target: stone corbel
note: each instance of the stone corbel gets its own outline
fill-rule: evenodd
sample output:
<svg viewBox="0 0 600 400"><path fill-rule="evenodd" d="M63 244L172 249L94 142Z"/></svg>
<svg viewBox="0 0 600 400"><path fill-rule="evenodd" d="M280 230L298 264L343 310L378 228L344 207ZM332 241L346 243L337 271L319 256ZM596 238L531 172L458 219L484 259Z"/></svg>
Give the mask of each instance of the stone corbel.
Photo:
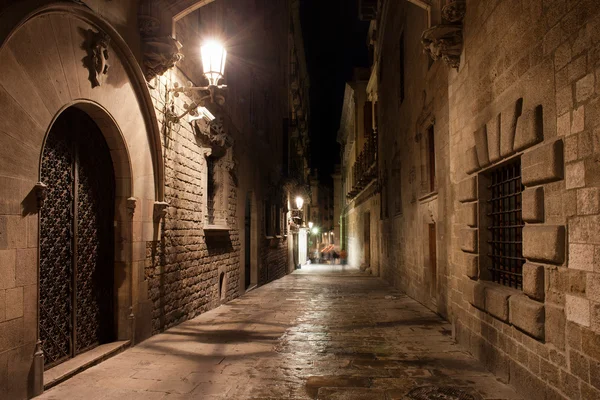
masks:
<svg viewBox="0 0 600 400"><path fill-rule="evenodd" d="M154 205L154 211L153 213L154 221L158 223L159 222L166 217L169 204L165 202L155 202Z"/></svg>
<svg viewBox="0 0 600 400"><path fill-rule="evenodd" d="M173 67L184 57L180 51L183 46L175 39L161 30L161 23L157 16L150 15L154 9L160 6L156 4L152 5L153 1L143 1L140 7L140 12L138 16L138 28L142 39L143 47L143 61L144 73L147 81L151 80L157 76L161 75Z"/></svg>
<svg viewBox="0 0 600 400"><path fill-rule="evenodd" d="M421 40L425 52L434 60L440 59L450 67L458 69L460 65L460 56L462 52L463 43L462 30L462 25L440 24L424 31Z"/></svg>
<svg viewBox="0 0 600 400"><path fill-rule="evenodd" d="M34 187L34 190L37 202L38 209L42 208L47 197L48 191L48 186L42 182L38 182Z"/></svg>
<svg viewBox="0 0 600 400"><path fill-rule="evenodd" d="M126 200L128 213L131 218L133 218L135 211L137 203L137 199L135 197L131 197Z"/></svg>

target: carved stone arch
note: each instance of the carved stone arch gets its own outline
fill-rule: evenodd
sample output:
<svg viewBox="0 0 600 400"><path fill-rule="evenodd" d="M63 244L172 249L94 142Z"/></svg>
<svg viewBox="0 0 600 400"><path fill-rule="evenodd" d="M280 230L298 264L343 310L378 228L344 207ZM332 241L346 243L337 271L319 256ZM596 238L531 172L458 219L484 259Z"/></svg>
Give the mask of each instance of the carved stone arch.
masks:
<svg viewBox="0 0 600 400"><path fill-rule="evenodd" d="M32 280L27 283L24 304L35 306L37 298L38 274L39 223L37 210L22 207L38 195L41 155L47 134L57 117L68 107L76 107L88 114L101 130L108 145L114 166L118 198L115 220L122 231L118 232L115 262L117 289L120 298L118 339L137 341L150 336L151 307L145 299L147 288L143 273L138 273L146 256L146 242L154 240L153 204L164 199L163 166L160 133L152 101L141 70L129 47L112 26L84 5L66 1L23 0L12 5L2 13L0 28L0 106L4 113L0 121L0 175L7 205L3 210L19 228L8 233L14 243L21 231L30 233L25 239L30 256L24 259L20 269ZM89 31L106 33L111 41L103 50L109 51L110 67L100 86L93 86L83 60L88 56L85 32ZM43 387L43 361L40 368L41 350L33 356L12 361L11 369L32 371L33 383L17 383L15 387L29 387L30 393L39 394ZM24 326L23 348L28 355L37 341L38 315L35 309L29 311ZM28 394L16 391L7 393L9 397L22 398ZM9 250L23 247L23 243L9 245Z"/></svg>

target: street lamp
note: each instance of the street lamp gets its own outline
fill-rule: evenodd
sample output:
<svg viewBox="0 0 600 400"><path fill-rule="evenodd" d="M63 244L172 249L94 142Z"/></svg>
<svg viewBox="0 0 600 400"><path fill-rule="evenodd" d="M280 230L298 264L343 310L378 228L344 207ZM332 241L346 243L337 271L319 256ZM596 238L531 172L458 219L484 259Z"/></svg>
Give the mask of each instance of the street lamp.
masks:
<svg viewBox="0 0 600 400"><path fill-rule="evenodd" d="M221 44L213 39L204 43L201 47L201 55L204 75L209 82L208 86L198 87L193 85L193 83L188 81L187 85L181 86L177 81L169 91L173 93L176 98L182 93L190 99L191 103L184 103L185 112L180 115L176 115L172 110L167 113L167 119L171 122L178 122L185 116L189 114L192 120L201 118L205 118L209 121L214 118L210 112L205 108L208 103L215 103L221 105L225 104L225 98L221 93L227 86L218 84L223 79L226 61L227 52Z"/></svg>
<svg viewBox="0 0 600 400"><path fill-rule="evenodd" d="M312 229L313 225L314 225L313 222L309 222L308 225L309 229Z"/></svg>
<svg viewBox="0 0 600 400"><path fill-rule="evenodd" d="M298 210L301 210L303 206L304 202L304 200L301 196L297 196L295 200L296 205Z"/></svg>

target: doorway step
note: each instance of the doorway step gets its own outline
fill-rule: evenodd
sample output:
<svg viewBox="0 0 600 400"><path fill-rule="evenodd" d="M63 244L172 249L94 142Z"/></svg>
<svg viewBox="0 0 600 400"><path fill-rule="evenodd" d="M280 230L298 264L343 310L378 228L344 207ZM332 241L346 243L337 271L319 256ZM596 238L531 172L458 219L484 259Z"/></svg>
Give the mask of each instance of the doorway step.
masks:
<svg viewBox="0 0 600 400"><path fill-rule="evenodd" d="M100 363L120 353L130 345L130 340L118 341L100 345L67 361L45 371L43 376L44 386L44 390L47 390L87 369Z"/></svg>

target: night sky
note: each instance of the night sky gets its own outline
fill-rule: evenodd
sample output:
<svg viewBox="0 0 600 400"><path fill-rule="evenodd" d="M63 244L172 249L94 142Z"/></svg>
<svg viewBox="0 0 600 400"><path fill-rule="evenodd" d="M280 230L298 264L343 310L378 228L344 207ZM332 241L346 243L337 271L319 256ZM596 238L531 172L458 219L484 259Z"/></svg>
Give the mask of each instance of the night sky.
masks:
<svg viewBox="0 0 600 400"><path fill-rule="evenodd" d="M327 179L332 172L334 164L340 162L339 157L340 148L336 141L340 118L344 92L345 82L351 79L353 66L368 66L368 53L366 44L368 28L368 23L359 21L357 15L357 0L302 0L301 15L307 61L311 87L310 93L311 111L310 129L311 147L311 168L318 168L320 177Z"/></svg>

